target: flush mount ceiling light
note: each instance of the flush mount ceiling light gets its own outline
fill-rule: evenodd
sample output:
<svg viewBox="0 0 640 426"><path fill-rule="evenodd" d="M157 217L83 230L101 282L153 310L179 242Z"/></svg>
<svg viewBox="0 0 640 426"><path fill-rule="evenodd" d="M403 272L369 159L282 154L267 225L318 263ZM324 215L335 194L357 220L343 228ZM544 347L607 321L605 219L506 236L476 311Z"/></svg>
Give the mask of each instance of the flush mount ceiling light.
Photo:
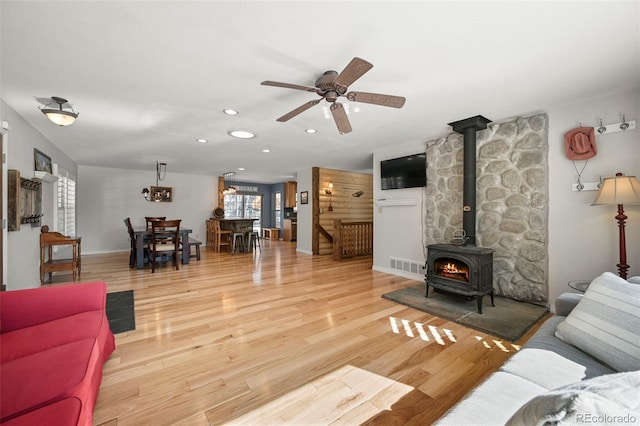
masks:
<svg viewBox="0 0 640 426"><path fill-rule="evenodd" d="M49 120L60 126L67 126L73 124L80 113L75 112L66 99L55 96L51 96L51 102L44 107L40 109L42 113L46 115ZM57 104L57 108L52 108L54 103ZM67 109L63 109L63 105L67 104Z"/></svg>
<svg viewBox="0 0 640 426"><path fill-rule="evenodd" d="M223 112L228 115L237 115L238 113L239 112L233 109L224 109Z"/></svg>
<svg viewBox="0 0 640 426"><path fill-rule="evenodd" d="M250 131L244 130L233 130L228 132L229 135L236 138L244 139L248 139L255 138L256 134Z"/></svg>

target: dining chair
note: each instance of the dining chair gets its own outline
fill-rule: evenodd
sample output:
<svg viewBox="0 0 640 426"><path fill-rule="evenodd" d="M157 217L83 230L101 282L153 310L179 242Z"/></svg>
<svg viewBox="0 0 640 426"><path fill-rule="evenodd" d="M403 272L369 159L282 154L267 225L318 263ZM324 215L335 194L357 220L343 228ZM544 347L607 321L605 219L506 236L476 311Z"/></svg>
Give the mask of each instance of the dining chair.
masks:
<svg viewBox="0 0 640 426"><path fill-rule="evenodd" d="M229 251L231 244L231 237L232 231L230 230L222 229L221 226L220 221L214 219L214 229L215 241L214 246L216 252L220 252L221 247L226 246Z"/></svg>
<svg viewBox="0 0 640 426"><path fill-rule="evenodd" d="M133 226L132 227L131 221L129 217L128 217L124 219L124 222L127 228L129 233L131 246L129 264L130 267L134 267L136 263L136 244Z"/></svg>
<svg viewBox="0 0 640 426"><path fill-rule="evenodd" d="M209 219L207 220L206 221L206 244L207 248L209 248L214 249L215 241L215 225L214 220Z"/></svg>
<svg viewBox="0 0 640 426"><path fill-rule="evenodd" d="M149 244L149 261L151 265L151 270L154 274L157 262L162 260L169 256L171 257L176 270L179 270L180 258L178 254L181 250L180 243L180 219L174 220L157 220L151 221L151 240Z"/></svg>
<svg viewBox="0 0 640 426"><path fill-rule="evenodd" d="M166 216L158 217L146 217L145 215L146 226L147 230L151 229L151 224L153 221L162 220L166 220Z"/></svg>

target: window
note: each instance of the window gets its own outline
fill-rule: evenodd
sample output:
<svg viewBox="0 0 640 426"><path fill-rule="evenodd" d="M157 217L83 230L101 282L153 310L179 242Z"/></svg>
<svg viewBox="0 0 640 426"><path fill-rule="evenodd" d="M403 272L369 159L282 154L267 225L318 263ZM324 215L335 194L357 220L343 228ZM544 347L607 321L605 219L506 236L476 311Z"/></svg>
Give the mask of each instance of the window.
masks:
<svg viewBox="0 0 640 426"><path fill-rule="evenodd" d="M259 232L261 228L261 215L262 195L224 194L224 209L226 218L253 218L258 220L253 222L253 230Z"/></svg>
<svg viewBox="0 0 640 426"><path fill-rule="evenodd" d="M54 221L56 225L56 231L68 236L76 236L76 184L75 177L61 167L58 167L58 179L56 183L57 188L56 213L56 217Z"/></svg>
<svg viewBox="0 0 640 426"><path fill-rule="evenodd" d="M274 194L274 223L276 228L281 228L281 219L282 199L282 195L279 191Z"/></svg>

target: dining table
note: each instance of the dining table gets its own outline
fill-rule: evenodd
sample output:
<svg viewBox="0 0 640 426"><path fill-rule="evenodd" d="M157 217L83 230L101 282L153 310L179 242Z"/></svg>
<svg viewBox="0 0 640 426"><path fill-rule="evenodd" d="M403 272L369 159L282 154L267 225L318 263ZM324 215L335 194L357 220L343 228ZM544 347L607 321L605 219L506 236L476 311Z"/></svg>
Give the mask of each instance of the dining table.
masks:
<svg viewBox="0 0 640 426"><path fill-rule="evenodd" d="M147 242L151 240L151 236L152 232L151 228L147 228L146 226L134 226L133 231L136 247L136 266L139 270L144 268L144 247ZM193 230L190 228L180 226L179 232L182 245L182 264L188 264L190 259L189 240L189 235Z"/></svg>

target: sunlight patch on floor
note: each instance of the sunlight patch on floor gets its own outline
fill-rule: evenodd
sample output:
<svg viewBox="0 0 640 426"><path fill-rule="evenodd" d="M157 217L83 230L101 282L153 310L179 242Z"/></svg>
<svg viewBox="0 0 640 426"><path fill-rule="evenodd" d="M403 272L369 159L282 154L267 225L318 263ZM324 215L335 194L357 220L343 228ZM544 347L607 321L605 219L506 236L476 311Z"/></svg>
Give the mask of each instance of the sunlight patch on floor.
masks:
<svg viewBox="0 0 640 426"><path fill-rule="evenodd" d="M396 334L401 335L403 334L410 338L414 338L418 337L425 342L433 341L440 345L445 345L448 343L456 343L456 338L451 329L438 328L428 324L426 331L424 324L390 316L389 318L391 330ZM495 347L504 352L519 352L520 346L515 344L502 342L502 340L494 339L490 341L481 336L475 336L476 340L486 348L491 349Z"/></svg>
<svg viewBox="0 0 640 426"><path fill-rule="evenodd" d="M416 337L416 336L413 330L414 327L421 340L428 342L432 340L441 345L445 345L447 340L452 343L457 342L451 330L447 329L439 329L436 327L429 325L427 331L422 323L407 321L409 320L400 319L390 316L389 318L392 331L396 334L404 334L408 337Z"/></svg>
<svg viewBox="0 0 640 426"><path fill-rule="evenodd" d="M318 424L329 425L347 425L360 424L385 410L390 410L392 405L415 388L357 367L346 365L304 385L265 405L227 423L229 425L265 425L269 424L286 425Z"/></svg>
<svg viewBox="0 0 640 426"><path fill-rule="evenodd" d="M481 336L475 336L476 340L478 340L485 348L490 349L496 347L504 352L515 352L519 351L521 347L520 345L505 343L501 340L493 339L490 343Z"/></svg>

